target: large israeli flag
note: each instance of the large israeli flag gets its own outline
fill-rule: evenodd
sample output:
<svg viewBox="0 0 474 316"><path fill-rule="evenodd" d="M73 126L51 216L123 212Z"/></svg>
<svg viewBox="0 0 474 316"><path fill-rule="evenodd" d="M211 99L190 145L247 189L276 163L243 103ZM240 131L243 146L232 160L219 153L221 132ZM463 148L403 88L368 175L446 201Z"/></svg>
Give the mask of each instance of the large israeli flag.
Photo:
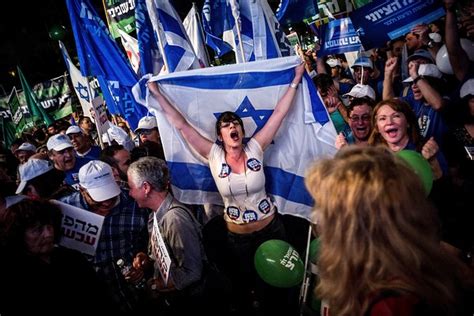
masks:
<svg viewBox="0 0 474 316"><path fill-rule="evenodd" d="M278 101L286 91L294 76L294 67L300 63L299 57L292 56L255 62L214 67L153 77L149 80L158 82L162 91L196 129L210 140L216 140L215 122L220 113L227 111L235 111L243 120L247 137L251 136L262 127L269 117ZM305 171L314 160L334 155L336 151L334 147L336 132L327 112L310 78L306 74L295 98L293 106L281 126L273 142L265 151L264 158L267 192L273 196L281 213L290 214L310 219L310 213L313 202L304 185ZM192 150L178 131L170 125L160 110L158 102L147 94L147 107L156 115L167 162L171 170L173 191L178 200L186 203L197 204L208 203L223 204L209 169L207 161Z"/></svg>
<svg viewBox="0 0 474 316"><path fill-rule="evenodd" d="M196 56L185 31L181 20L174 8L168 0L146 0L147 10L157 39L162 50L162 54L169 73L198 68L200 67L198 58Z"/></svg>

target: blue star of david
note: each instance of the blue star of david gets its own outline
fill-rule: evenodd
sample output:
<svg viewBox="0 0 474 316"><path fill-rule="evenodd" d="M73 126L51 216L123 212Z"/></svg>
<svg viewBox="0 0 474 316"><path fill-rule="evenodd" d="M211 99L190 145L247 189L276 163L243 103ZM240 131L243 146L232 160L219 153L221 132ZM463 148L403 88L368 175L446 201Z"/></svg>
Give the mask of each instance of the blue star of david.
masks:
<svg viewBox="0 0 474 316"><path fill-rule="evenodd" d="M250 101L247 95L239 106L234 112L236 114L241 118L249 117L253 119L257 127L251 136L252 137L263 127L273 112L273 110L264 110L256 109ZM213 113L217 119L221 114L221 112Z"/></svg>
<svg viewBox="0 0 474 316"><path fill-rule="evenodd" d="M79 95L81 99L85 99L87 102L91 102L90 101L89 95L87 87L83 85L79 82L78 81L78 85L75 88Z"/></svg>

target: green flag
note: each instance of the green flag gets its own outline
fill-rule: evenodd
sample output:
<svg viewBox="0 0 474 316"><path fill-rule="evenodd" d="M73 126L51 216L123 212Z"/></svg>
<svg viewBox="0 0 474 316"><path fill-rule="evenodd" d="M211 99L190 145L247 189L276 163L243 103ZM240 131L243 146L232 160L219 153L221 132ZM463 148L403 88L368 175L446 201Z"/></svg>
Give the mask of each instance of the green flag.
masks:
<svg viewBox="0 0 474 316"><path fill-rule="evenodd" d="M28 84L19 66L17 66L18 73L22 87L25 93L25 96L28 107L34 120L38 119L44 122L48 126L54 122L38 102L36 96Z"/></svg>

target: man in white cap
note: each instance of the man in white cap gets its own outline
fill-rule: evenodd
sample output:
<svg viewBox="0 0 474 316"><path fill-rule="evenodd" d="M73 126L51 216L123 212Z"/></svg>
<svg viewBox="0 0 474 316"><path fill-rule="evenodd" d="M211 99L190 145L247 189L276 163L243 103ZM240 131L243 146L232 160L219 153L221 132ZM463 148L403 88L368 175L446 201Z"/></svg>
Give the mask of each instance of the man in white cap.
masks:
<svg viewBox="0 0 474 316"><path fill-rule="evenodd" d="M45 198L56 198L61 194L70 194L73 190L69 187L63 186L64 176L64 172L54 169L53 164L48 160L43 159L31 158L24 164L19 167L20 182L15 193L25 195L32 199Z"/></svg>
<svg viewBox="0 0 474 316"><path fill-rule="evenodd" d="M116 263L119 258L131 264L134 254L141 252L146 252L148 245L148 233L147 229L148 211L144 209L139 208L126 192L121 190L115 181L111 167L103 161L93 160L81 167L79 171L79 181L80 191L60 199L63 202L103 216L104 220L95 255L91 260L100 276L106 281L110 295L122 313L131 315L136 313L139 306L138 298L139 294L134 287L129 286Z"/></svg>
<svg viewBox="0 0 474 316"><path fill-rule="evenodd" d="M158 129L156 118L153 116L146 116L142 118L141 118L139 122L137 127L134 132L138 135L140 142L140 144L147 140L155 142L161 145L160 135Z"/></svg>
<svg viewBox="0 0 474 316"><path fill-rule="evenodd" d="M76 189L78 189L78 181L79 183L78 175L79 169L89 161L91 160L80 157L76 157L71 141L69 140L68 136L61 134L56 134L49 138L47 142L48 155L54 166L57 170L64 171L66 175L65 183L72 186Z"/></svg>
<svg viewBox="0 0 474 316"><path fill-rule="evenodd" d="M376 100L376 95L374 89L373 89L368 85L357 84L347 93L343 96L349 97L350 101L355 98L362 98L367 97L374 101Z"/></svg>
<svg viewBox="0 0 474 316"><path fill-rule="evenodd" d="M30 143L26 142L24 142L14 151L14 155L16 156L20 163L21 164L22 164L26 163L29 158L30 157L36 153L36 147Z"/></svg>
<svg viewBox="0 0 474 316"><path fill-rule="evenodd" d="M100 147L92 144L92 141L90 137L86 136L80 127L76 125L72 125L66 130L66 134L70 139L75 150L77 156L80 157L88 158L92 160L99 159L101 152Z"/></svg>

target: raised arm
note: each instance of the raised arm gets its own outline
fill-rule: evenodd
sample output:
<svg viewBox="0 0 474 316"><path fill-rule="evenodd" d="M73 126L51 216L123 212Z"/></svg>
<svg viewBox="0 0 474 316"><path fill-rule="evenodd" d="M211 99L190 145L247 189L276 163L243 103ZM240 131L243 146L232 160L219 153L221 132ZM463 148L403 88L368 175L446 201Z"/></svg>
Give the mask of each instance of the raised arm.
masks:
<svg viewBox="0 0 474 316"><path fill-rule="evenodd" d="M288 88L286 92L283 96L278 102L272 114L261 130L254 136L255 140L259 143L263 151L270 144L279 128L283 120L289 111L293 102L293 100L296 94L296 90L297 86L300 82L305 70L303 63L295 68L295 76L291 84Z"/></svg>
<svg viewBox="0 0 474 316"><path fill-rule="evenodd" d="M150 91L153 96L159 103L167 119L174 127L178 129L190 146L199 153L202 157L208 158L213 142L201 135L195 128L191 126L183 116L168 100L161 92L156 82L149 82L148 87Z"/></svg>

